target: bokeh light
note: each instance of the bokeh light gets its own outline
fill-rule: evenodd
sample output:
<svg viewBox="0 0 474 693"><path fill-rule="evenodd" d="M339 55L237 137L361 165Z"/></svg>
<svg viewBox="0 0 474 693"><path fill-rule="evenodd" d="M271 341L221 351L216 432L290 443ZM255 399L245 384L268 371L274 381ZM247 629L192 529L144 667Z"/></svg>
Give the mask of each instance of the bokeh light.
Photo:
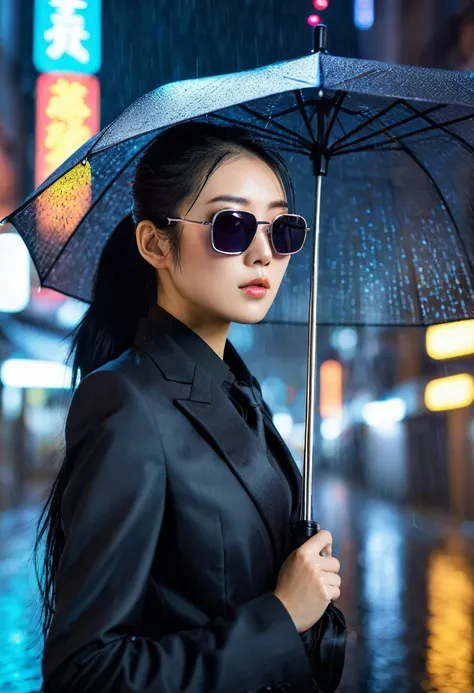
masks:
<svg viewBox="0 0 474 693"><path fill-rule="evenodd" d="M320 16L316 14L313 14L308 17L308 24L313 27L319 25L321 22L322 21Z"/></svg>

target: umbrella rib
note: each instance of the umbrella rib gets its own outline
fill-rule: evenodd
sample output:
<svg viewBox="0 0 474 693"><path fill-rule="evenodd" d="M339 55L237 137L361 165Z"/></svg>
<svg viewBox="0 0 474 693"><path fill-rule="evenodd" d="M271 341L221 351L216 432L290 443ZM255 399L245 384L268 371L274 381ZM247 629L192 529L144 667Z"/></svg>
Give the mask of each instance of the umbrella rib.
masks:
<svg viewBox="0 0 474 693"><path fill-rule="evenodd" d="M338 114L336 121L340 129L343 133L344 135L346 134L346 130L342 121L340 118L340 114Z"/></svg>
<svg viewBox="0 0 474 693"><path fill-rule="evenodd" d="M421 113L417 112L403 119L374 132L349 142L341 147L336 147L335 151L344 151L346 147L351 147L354 145L359 144L369 139L375 138L385 134L389 131L393 129L406 124L421 117ZM437 105L431 107L424 112L427 113L444 108L444 105ZM399 137L404 137L403 135Z"/></svg>
<svg viewBox="0 0 474 693"><path fill-rule="evenodd" d="M137 101L133 101L119 116L118 116L106 127L105 127L100 136L89 151L88 157L92 151L95 150L95 146L100 142L110 129L116 122L127 114L131 109L137 105ZM148 92L140 97L138 101L140 101L146 98L152 92ZM115 146L116 142L108 146L101 149L100 151L104 151L111 146ZM154 130L152 129L136 136L144 135ZM122 142L127 140L119 140ZM133 137L126 139L132 139Z"/></svg>
<svg viewBox="0 0 474 693"><path fill-rule="evenodd" d="M305 104L301 91L302 90L295 90L294 93L296 100L298 106L304 123L312 141L312 145L318 144L313 132L310 120L306 111Z"/></svg>
<svg viewBox="0 0 474 693"><path fill-rule="evenodd" d="M119 177L126 169L148 145L148 141L144 146L137 151L132 158L127 161L119 170L117 174L103 190L98 196L93 206L91 206L83 217L80 223L82 224L96 206L117 180ZM73 233L71 233L45 274L43 278L40 278L41 284L45 281L64 253L70 242L75 235L76 228Z"/></svg>
<svg viewBox="0 0 474 693"><path fill-rule="evenodd" d="M276 132L270 129L253 124L247 124L244 126L251 128L260 135L263 136L272 141L278 142L279 144L294 145L295 149L290 151L307 154L307 150L303 148L301 142L284 136L283 134ZM209 114L210 117L235 125L238 125L242 127L242 122L226 116L213 114Z"/></svg>
<svg viewBox="0 0 474 693"><path fill-rule="evenodd" d="M295 105L292 106L284 109L277 112L277 117L281 117L290 114L297 112L299 112L299 106ZM306 102L309 104L313 103L313 100L310 100ZM240 107L242 108L245 106L241 105ZM246 106L245 108L250 108Z"/></svg>
<svg viewBox="0 0 474 693"><path fill-rule="evenodd" d="M61 289L60 293L66 296L83 302L90 303L90 301L84 298L77 294ZM58 290L52 282L51 284L45 280L44 282L41 282L41 288L48 288L53 290L58 292Z"/></svg>
<svg viewBox="0 0 474 693"><path fill-rule="evenodd" d="M431 182L437 192L447 211L457 235L459 242L467 260L471 265L474 270L474 261L470 259L469 253L466 247L458 226L450 206L443 192L431 173L425 165L408 146L401 142L398 142L407 155L421 168ZM398 141L394 135L388 134L386 136L397 141Z"/></svg>
<svg viewBox="0 0 474 693"><path fill-rule="evenodd" d="M336 148L340 148L339 145L344 141L385 115L397 106L401 104L403 100L398 100L393 102L380 111L376 113L368 119L364 119L357 127L347 133L342 137L334 142L330 149L331 154ZM354 111L354 115L358 116L362 114L355 112ZM341 110L345 112L341 105L340 111Z"/></svg>
<svg viewBox="0 0 474 693"><path fill-rule="evenodd" d="M338 120L339 112L347 95L347 92L341 91L336 98L331 118L327 128L324 140L323 150L327 151L329 139L333 128L337 120Z"/></svg>
<svg viewBox="0 0 474 693"><path fill-rule="evenodd" d="M434 123L428 126L403 135L398 136L398 140L404 140L423 133L434 131L440 129L447 134L458 141L469 149L470 152L474 152L474 147L461 136L447 129L447 126L468 120L474 117L474 113L438 124L427 118L424 119ZM343 146L337 150L343 153L347 153L347 151ZM382 134L386 133L390 127L387 127ZM373 135L381 134L380 130L379 132ZM423 118L421 112L419 117ZM444 109L445 105L442 106Z"/></svg>
<svg viewBox="0 0 474 693"><path fill-rule="evenodd" d="M345 106L341 108L342 112L348 115L355 116L363 115L368 112L373 114L373 109L366 107L363 112L360 109L358 110L351 109L346 106Z"/></svg>
<svg viewBox="0 0 474 693"><path fill-rule="evenodd" d="M387 143L377 144L373 146L368 146L356 147L352 149L347 149L339 150L331 154L331 158L335 158L340 156L344 156L349 154L369 152L375 152L398 151L405 151L401 146L391 145Z"/></svg>
<svg viewBox="0 0 474 693"><path fill-rule="evenodd" d="M378 67L372 67L359 74L348 79L343 79L338 82L334 82L331 84L331 88L334 89L338 87L338 85L348 85L372 75L375 73L383 74L384 70Z"/></svg>
<svg viewBox="0 0 474 693"><path fill-rule="evenodd" d="M266 121L268 123L272 123L276 127L277 127L284 132L294 137L301 143L306 145L310 148L312 143L301 135L283 125L275 119L278 118L283 114L279 112L275 114L274 118L270 119L258 112L242 104L238 106L239 109L253 116ZM297 110L296 108L293 110Z"/></svg>
<svg viewBox="0 0 474 693"><path fill-rule="evenodd" d="M406 139L414 135L433 130L440 129L451 137L455 139L468 148L471 153L474 153L474 146L472 145L460 135L446 128L451 125L468 120L474 117L474 113L441 123L436 123L426 116L427 111L421 112L413 106L407 102L404 102L406 106L414 112L419 113L419 117L429 123L429 126L420 130L400 136L400 139Z"/></svg>

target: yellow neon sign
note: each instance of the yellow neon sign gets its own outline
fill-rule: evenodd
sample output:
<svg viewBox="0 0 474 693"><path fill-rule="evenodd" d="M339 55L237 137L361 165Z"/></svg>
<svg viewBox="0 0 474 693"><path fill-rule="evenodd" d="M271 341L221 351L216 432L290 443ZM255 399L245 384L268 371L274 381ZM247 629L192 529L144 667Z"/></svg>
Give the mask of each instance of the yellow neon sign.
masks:
<svg viewBox="0 0 474 693"><path fill-rule="evenodd" d="M442 411L470 406L474 401L474 376L465 373L455 375L434 380L428 383L425 389L424 398L426 408L431 411Z"/></svg>
<svg viewBox="0 0 474 693"><path fill-rule="evenodd" d="M431 326L427 329L426 336L426 350L428 354L432 359L439 360L453 358L465 355L474 354L474 320L465 320L467 321L456 322Z"/></svg>

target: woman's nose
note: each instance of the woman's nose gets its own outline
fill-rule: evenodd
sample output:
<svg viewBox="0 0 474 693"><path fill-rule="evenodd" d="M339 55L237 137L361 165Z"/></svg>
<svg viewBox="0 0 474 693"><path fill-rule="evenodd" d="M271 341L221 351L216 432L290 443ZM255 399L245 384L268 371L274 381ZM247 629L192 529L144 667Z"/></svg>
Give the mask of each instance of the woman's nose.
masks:
<svg viewBox="0 0 474 693"><path fill-rule="evenodd" d="M253 264L258 259L266 264L272 259L272 248L270 234L270 223L269 223L259 225L255 236L249 248L249 252L253 255L252 260Z"/></svg>

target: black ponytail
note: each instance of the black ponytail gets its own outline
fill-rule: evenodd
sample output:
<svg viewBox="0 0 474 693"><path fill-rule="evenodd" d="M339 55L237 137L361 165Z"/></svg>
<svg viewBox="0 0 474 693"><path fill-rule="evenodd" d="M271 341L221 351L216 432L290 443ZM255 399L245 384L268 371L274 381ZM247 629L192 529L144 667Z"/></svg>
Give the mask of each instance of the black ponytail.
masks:
<svg viewBox="0 0 474 693"><path fill-rule="evenodd" d="M220 126L208 122L190 121L169 128L158 135L137 165L132 186L131 213L120 222L106 244L97 269L91 305L73 335L71 354L73 358L73 385L131 347L140 318L146 316L151 305L157 301L157 280L154 268L146 262L139 253L135 238L135 227L142 220L150 220L167 240L174 263L179 265L179 252L182 226L179 222L165 223L164 216L186 216L208 179L220 164L230 157L240 154L247 154L261 159L278 175L286 189L290 211L294 208L294 190L291 176L282 157L243 128L236 126ZM35 568L41 596L42 618L42 635L46 638L54 616L57 572L65 541L60 514L61 501L70 472L67 456L63 461L40 516L34 550ZM178 213L184 205L184 214ZM44 538L44 555L41 549Z"/></svg>
<svg viewBox="0 0 474 693"><path fill-rule="evenodd" d="M73 383L76 383L104 364L116 358L132 344L140 318L147 315L149 308L156 299L156 281L153 267L146 262L139 253L135 238L135 225L131 213L118 224L103 251L96 276L91 304L75 332L72 342L71 352L74 356L73 367Z"/></svg>

